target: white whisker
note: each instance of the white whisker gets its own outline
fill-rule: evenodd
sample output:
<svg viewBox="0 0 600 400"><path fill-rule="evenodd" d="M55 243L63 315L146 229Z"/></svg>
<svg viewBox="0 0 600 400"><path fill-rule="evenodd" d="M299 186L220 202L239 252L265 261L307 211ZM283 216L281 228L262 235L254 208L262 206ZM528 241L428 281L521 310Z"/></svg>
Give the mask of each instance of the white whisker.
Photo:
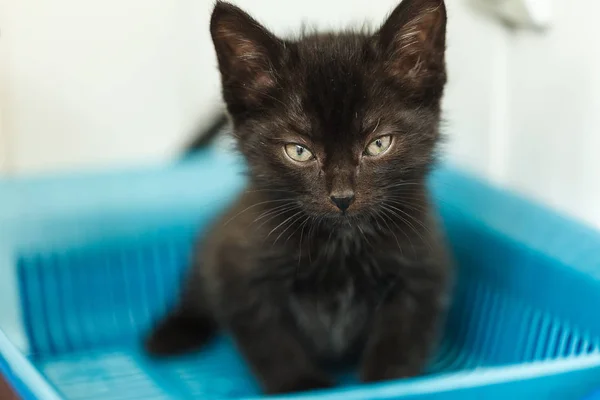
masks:
<svg viewBox="0 0 600 400"><path fill-rule="evenodd" d="M245 212L257 206L277 202L286 201L290 201L293 199L277 199L275 200L270 200L257 203L253 204L250 206L239 212L232 217L224 223L224 227L228 224L233 220Z"/></svg>
<svg viewBox="0 0 600 400"><path fill-rule="evenodd" d="M280 227L283 225L292 218L297 215L301 213L301 211L298 211L298 212L287 218L270 231L268 235L264 238L266 239L275 231Z"/></svg>

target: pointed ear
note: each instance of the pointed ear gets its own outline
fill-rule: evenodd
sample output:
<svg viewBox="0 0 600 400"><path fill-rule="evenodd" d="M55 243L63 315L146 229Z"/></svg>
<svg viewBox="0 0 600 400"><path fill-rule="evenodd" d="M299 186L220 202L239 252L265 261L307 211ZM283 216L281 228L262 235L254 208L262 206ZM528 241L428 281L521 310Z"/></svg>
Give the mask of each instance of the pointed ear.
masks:
<svg viewBox="0 0 600 400"><path fill-rule="evenodd" d="M376 35L383 52L385 69L394 77L410 81L416 86L428 86L438 84L442 89L445 82L445 55L446 15L444 0L403 0L392 13Z"/></svg>
<svg viewBox="0 0 600 400"><path fill-rule="evenodd" d="M281 58L284 47L284 43L241 9L229 3L218 1L212 14L210 29L217 56L219 67L222 77L225 101L230 105L234 103L241 103L244 107L248 107L265 97L268 90L276 86L277 80L276 68Z"/></svg>

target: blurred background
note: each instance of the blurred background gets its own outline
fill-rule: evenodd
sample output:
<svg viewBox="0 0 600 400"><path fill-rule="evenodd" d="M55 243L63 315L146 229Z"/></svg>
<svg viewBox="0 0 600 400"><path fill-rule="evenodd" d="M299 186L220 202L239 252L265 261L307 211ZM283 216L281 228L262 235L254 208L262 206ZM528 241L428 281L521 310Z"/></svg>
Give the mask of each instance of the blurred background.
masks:
<svg viewBox="0 0 600 400"><path fill-rule="evenodd" d="M191 134L221 108L216 61L207 28L213 0L0 0L0 175L16 176L72 170L114 168L173 159L191 138ZM449 81L445 102L446 158L478 174L600 227L600 24L600 1L588 0L447 0L449 16L448 47ZM278 34L294 33L304 24L325 29L364 24L378 25L399 0L233 0Z"/></svg>

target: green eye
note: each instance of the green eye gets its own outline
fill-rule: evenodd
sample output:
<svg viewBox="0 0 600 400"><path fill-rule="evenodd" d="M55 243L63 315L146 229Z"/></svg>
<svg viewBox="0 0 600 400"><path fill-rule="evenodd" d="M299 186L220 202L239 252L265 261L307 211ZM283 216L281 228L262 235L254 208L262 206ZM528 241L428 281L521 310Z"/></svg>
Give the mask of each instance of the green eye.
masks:
<svg viewBox="0 0 600 400"><path fill-rule="evenodd" d="M285 145L284 150L288 157L297 162L306 162L311 161L314 157L312 153L306 148L300 145L294 143Z"/></svg>
<svg viewBox="0 0 600 400"><path fill-rule="evenodd" d="M387 136L382 136L376 139L369 144L365 150L365 154L369 156L378 156L382 154L391 147L392 139L389 135Z"/></svg>

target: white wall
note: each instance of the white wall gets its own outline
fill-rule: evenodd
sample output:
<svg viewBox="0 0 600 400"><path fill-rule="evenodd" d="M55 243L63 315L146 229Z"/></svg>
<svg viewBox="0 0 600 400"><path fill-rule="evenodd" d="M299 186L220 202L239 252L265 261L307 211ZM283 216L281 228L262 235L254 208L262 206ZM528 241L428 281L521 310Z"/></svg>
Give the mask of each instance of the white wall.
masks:
<svg viewBox="0 0 600 400"><path fill-rule="evenodd" d="M108 0L98 1L58 0L43 2L36 0L4 1L0 18L4 59L1 79L5 85L0 94L0 104L4 110L2 132L10 138L10 169L19 173L132 163L171 157L179 150L198 121L210 114L220 101L218 76L208 30L209 13L214 2L203 0ZM449 127L452 139L450 151L466 164L486 164L490 149L487 133L493 125L494 92L498 43L505 39L501 28L473 13L463 0L450 0L449 65L451 78L447 96ZM237 0L236 2L278 33L284 34L296 31L304 21L319 27L338 27L370 21L377 26L399 0L309 0L284 2L269 0Z"/></svg>
<svg viewBox="0 0 600 400"><path fill-rule="evenodd" d="M164 156L175 147L183 126L185 109L181 95L183 61L178 36L181 17L178 2L155 0L126 1L116 0L91 1L63 0L44 2L33 0L6 0L2 12L2 37L5 53L4 86L0 101L4 110L3 130L10 138L12 168L20 172L67 168L85 165L101 165Z"/></svg>
<svg viewBox="0 0 600 400"><path fill-rule="evenodd" d="M3 172L8 173L9 169L8 152L8 141L6 137L2 128L2 111L0 108L0 174Z"/></svg>
<svg viewBox="0 0 600 400"><path fill-rule="evenodd" d="M3 106L2 99L5 97L3 93L4 93L6 86L5 81L6 77L5 68L6 60L5 41L2 40L2 28L3 24L2 13L3 10L1 0L0 1L0 177L2 173L7 173L9 169L8 154L8 143L7 132L4 128L3 119Z"/></svg>
<svg viewBox="0 0 600 400"><path fill-rule="evenodd" d="M507 42L508 38L506 29L494 19L475 11L469 0L447 1L449 14L447 56L449 80L444 99L445 119L445 132L448 138L446 153L453 162L487 176L498 176L499 160L498 142L504 135Z"/></svg>
<svg viewBox="0 0 600 400"><path fill-rule="evenodd" d="M550 30L544 34L518 32L511 36L508 56L510 129L507 130L506 140L509 144L505 152L504 181L513 187L600 227L600 25L596 22L600 11L600 2L593 0L555 0L555 18Z"/></svg>

